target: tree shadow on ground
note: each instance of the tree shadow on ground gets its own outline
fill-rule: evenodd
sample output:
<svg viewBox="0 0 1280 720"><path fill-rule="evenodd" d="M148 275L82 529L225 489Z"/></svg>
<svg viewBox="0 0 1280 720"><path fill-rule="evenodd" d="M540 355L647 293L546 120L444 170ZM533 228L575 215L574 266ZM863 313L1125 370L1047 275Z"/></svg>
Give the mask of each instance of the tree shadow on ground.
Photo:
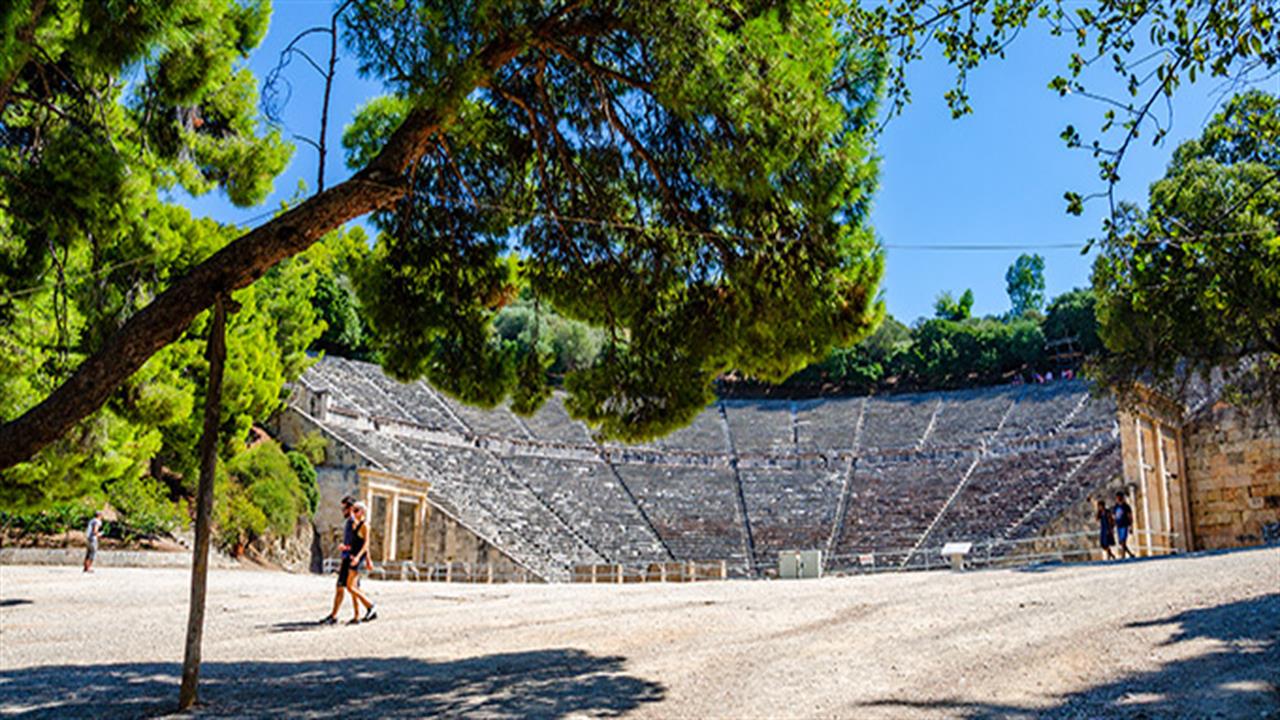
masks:
<svg viewBox="0 0 1280 720"><path fill-rule="evenodd" d="M1046 706L1016 706L957 700L918 701L888 698L864 704L873 707L932 710L948 717L971 718L1188 718L1225 717L1280 718L1280 593L1243 601L1187 611L1163 619L1133 623L1126 627L1137 628L1170 625L1178 627L1165 645L1200 639L1217 640L1226 645L1193 657L1168 663L1158 670L1127 675L1107 683L1059 698L1057 702ZM1123 634L1116 634L1116 643L1127 642Z"/></svg>
<svg viewBox="0 0 1280 720"><path fill-rule="evenodd" d="M612 717L664 698L665 688L657 683L623 674L624 657L596 656L577 649L548 649L438 662L405 657L340 659L329 661L204 663L197 717L328 717L413 718L440 716L477 716L489 718L556 718L572 715ZM176 663L134 663L130 664L50 666L0 672L0 717L19 718L151 717L174 711L182 668Z"/></svg>

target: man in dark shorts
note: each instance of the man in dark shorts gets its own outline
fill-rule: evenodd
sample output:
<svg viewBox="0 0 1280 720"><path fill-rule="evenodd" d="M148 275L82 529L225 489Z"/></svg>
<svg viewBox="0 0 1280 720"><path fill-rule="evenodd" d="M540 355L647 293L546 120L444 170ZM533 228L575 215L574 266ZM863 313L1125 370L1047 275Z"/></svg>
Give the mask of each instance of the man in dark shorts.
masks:
<svg viewBox="0 0 1280 720"><path fill-rule="evenodd" d="M332 610L330 614L321 620L319 624L330 625L337 623L336 615L340 608L345 595L345 589L351 569L351 561L350 550L354 540L354 523L351 516L354 499L348 495L341 498L342 514L344 518L343 531L343 540L339 548L341 552L341 558Z"/></svg>
<svg viewBox="0 0 1280 720"><path fill-rule="evenodd" d="M1131 506L1129 505L1123 492L1116 492L1116 502L1112 509L1116 534L1117 543L1120 547L1120 559L1127 557L1131 558L1136 557L1127 546L1127 540L1133 524L1133 514Z"/></svg>

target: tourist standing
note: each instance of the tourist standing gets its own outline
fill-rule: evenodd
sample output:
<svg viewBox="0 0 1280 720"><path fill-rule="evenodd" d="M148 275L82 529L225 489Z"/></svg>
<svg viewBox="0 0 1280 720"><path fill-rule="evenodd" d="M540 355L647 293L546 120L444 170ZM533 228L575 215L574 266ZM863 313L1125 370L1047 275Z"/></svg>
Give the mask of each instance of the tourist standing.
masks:
<svg viewBox="0 0 1280 720"><path fill-rule="evenodd" d="M349 496L344 496L341 500L341 511L344 519L343 528L343 540L339 547L341 560L331 613L319 622L322 624L331 625L336 623L338 613L342 604L351 569L351 547L354 541L354 526L355 522L352 517L352 510L355 500Z"/></svg>
<svg viewBox="0 0 1280 720"><path fill-rule="evenodd" d="M359 614L360 604L364 604L366 611L363 622L374 620L377 616L372 602L358 589L358 580L361 564L368 560L368 543L369 529L366 522L367 508L363 502L357 502L353 505L352 516L355 521L353 528L353 540L350 550L350 572L347 578L347 590L352 598L353 618L348 624L358 624L362 621Z"/></svg>
<svg viewBox="0 0 1280 720"><path fill-rule="evenodd" d="M102 526L102 511L96 511L86 526L86 552L83 564L83 572L88 573L93 573L92 567L96 558Z"/></svg>
<svg viewBox="0 0 1280 720"><path fill-rule="evenodd" d="M1113 522L1113 516L1106 506L1104 500L1100 499L1096 501L1096 518L1099 524L1099 542L1104 552L1107 559L1116 559L1113 554L1111 548L1114 543Z"/></svg>
<svg viewBox="0 0 1280 720"><path fill-rule="evenodd" d="M1127 557L1131 558L1135 557L1126 544L1133 522L1133 515L1132 510L1123 492L1116 492L1116 503L1113 509L1117 539L1120 547L1121 558Z"/></svg>

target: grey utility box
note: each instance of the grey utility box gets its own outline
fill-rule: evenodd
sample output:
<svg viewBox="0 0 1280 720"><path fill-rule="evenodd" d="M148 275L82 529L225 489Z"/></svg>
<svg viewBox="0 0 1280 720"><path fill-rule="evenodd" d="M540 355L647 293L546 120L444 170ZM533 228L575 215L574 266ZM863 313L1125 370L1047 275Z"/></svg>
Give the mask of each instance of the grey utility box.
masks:
<svg viewBox="0 0 1280 720"><path fill-rule="evenodd" d="M780 551L778 558L778 578L783 579L800 579L819 578L822 574L822 550L806 550L804 551Z"/></svg>

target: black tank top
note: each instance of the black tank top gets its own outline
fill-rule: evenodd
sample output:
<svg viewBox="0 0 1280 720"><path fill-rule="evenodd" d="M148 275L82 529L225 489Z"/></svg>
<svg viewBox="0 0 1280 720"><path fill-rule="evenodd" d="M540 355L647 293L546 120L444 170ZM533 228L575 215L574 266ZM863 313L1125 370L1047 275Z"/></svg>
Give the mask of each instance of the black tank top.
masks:
<svg viewBox="0 0 1280 720"><path fill-rule="evenodd" d="M362 521L353 528L353 539L351 544L350 555L354 559L360 554L364 548L366 540L361 534L361 530L366 524Z"/></svg>

